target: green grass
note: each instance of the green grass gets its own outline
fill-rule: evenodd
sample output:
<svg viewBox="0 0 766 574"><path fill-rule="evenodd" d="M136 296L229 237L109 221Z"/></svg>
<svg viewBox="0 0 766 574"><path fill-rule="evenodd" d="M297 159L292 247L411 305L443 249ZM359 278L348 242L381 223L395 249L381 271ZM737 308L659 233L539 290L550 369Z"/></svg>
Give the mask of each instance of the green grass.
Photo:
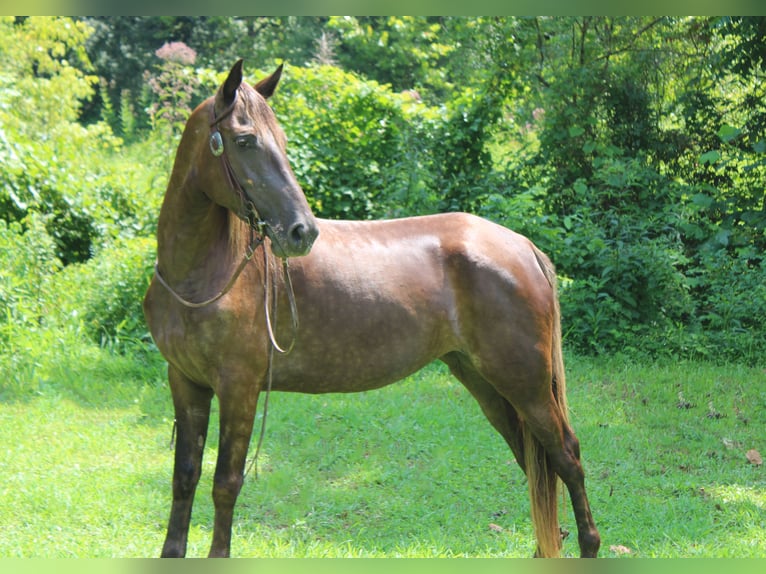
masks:
<svg viewBox="0 0 766 574"><path fill-rule="evenodd" d="M736 557L766 557L766 479L763 466L754 466L745 458L748 449L766 450L764 429L766 425L766 372L762 368L720 367L696 363L636 366L571 360L573 418L582 437L591 479L593 503L607 548L612 544L623 544L640 556L654 557L697 556Z"/></svg>
<svg viewBox="0 0 766 574"><path fill-rule="evenodd" d="M234 556L285 557L529 557L534 551L525 480L501 438L495 434L468 393L436 364L400 384L366 394L313 396L273 393L258 478L249 474L237 505L232 552ZM568 357L569 396L574 427L581 440L592 508L603 539L601 556L662 557L766 557L766 479L763 466L751 465L744 454L751 448L766 454L766 373L763 369L693 363L632 365L628 361ZM4 376L0 393L0 557L138 557L159 554L170 503L172 409L161 360L145 353L124 357L68 340L50 340L45 351L28 350ZM218 436L214 415L189 538L189 556L205 556L210 542L213 511L210 490ZM574 534L565 542L565 556L577 555L573 517L567 503L561 523ZM18 369L27 356L33 367ZM631 551L620 555L618 545Z"/></svg>

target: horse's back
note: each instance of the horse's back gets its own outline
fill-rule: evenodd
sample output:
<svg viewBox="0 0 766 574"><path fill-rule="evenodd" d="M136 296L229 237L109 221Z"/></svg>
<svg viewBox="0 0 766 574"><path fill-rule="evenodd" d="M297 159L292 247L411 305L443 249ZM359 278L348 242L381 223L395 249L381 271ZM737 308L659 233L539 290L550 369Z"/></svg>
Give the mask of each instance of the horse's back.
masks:
<svg viewBox="0 0 766 574"><path fill-rule="evenodd" d="M319 220L320 238L315 246L318 250L343 251L357 251L366 254L368 248L392 250L402 258L403 263L421 256L423 251L439 247L445 255L455 255L469 257L483 255L507 260L514 257L524 257L530 254L531 241L524 236L488 220L468 213L455 212L395 219L366 221L330 220ZM312 253L305 260L311 260Z"/></svg>

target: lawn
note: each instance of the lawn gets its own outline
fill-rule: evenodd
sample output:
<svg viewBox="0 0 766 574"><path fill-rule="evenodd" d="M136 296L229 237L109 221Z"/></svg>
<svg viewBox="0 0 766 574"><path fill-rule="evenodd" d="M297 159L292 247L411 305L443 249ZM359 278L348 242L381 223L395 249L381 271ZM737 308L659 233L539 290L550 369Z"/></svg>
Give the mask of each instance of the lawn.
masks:
<svg viewBox="0 0 766 574"><path fill-rule="evenodd" d="M366 394L313 396L273 393L263 448L256 472L248 474L235 515L232 555L243 557L530 557L534 550L525 479L499 435L493 431L468 393L437 364L396 385ZM766 370L758 368L691 363L634 364L624 359L590 359L568 356L568 377L571 418L581 441L593 513L602 536L602 557L766 557L766 473L754 454L766 454ZM142 557L159 555L170 502L172 408L161 361L151 355L121 357L97 348L74 348L28 372L38 382L20 389L7 382L0 396L0 525L0 557ZM189 556L206 555L212 528L211 481L217 447L217 421L214 415L190 532ZM561 524L573 533L565 542L564 555L577 556L574 521L567 502Z"/></svg>

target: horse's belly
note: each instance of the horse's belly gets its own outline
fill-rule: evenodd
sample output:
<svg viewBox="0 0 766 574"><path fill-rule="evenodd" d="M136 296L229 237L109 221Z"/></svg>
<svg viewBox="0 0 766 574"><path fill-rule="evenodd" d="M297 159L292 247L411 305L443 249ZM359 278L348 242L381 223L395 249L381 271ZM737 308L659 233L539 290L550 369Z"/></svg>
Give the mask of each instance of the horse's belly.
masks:
<svg viewBox="0 0 766 574"><path fill-rule="evenodd" d="M352 356L340 361L324 361L320 364L314 364L312 368L301 369L289 368L275 373L273 386L274 390L317 394L322 393L341 393L367 391L379 388L398 381L415 372L433 360L437 356L415 358L411 357L405 361L399 360L395 364L369 355L359 359Z"/></svg>
<svg viewBox="0 0 766 574"><path fill-rule="evenodd" d="M351 317L327 316L325 321L312 327L302 325L298 343L291 354L277 359L275 363L274 388L280 390L313 393L363 391L381 387L406 377L450 350L452 337L446 315L434 310L424 313L415 313L410 310L390 310L389 312Z"/></svg>
<svg viewBox="0 0 766 574"><path fill-rule="evenodd" d="M390 384L412 373L448 351L453 342L454 306L437 241L421 239L379 247L375 242L368 243L362 242L353 251L344 243L345 250L322 248L321 242L316 253L296 263L294 276L300 324L296 346L290 355L278 358L275 367L274 387L284 390L314 393L363 391ZM282 314L283 338L288 337Z"/></svg>

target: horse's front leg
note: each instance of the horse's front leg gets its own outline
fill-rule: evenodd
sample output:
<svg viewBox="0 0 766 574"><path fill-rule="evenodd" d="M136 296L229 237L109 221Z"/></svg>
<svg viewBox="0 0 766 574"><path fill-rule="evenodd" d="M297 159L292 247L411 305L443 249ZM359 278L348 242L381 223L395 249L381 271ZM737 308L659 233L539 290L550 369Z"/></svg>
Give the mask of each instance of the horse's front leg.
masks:
<svg viewBox="0 0 766 574"><path fill-rule="evenodd" d="M244 468L253 426L258 396L258 386L250 380L246 381L229 382L218 396L220 407L220 429L219 450L213 485L213 497L215 512L213 539L209 554L210 557L228 557L230 553L231 533L234 507L243 482Z"/></svg>
<svg viewBox="0 0 766 574"><path fill-rule="evenodd" d="M200 477L202 457L207 433L211 400L213 395L212 390L195 385L170 365L168 372L168 378L173 398L177 433L173 479L173 499L166 537L162 552L162 557L185 557L188 532L195 490Z"/></svg>

